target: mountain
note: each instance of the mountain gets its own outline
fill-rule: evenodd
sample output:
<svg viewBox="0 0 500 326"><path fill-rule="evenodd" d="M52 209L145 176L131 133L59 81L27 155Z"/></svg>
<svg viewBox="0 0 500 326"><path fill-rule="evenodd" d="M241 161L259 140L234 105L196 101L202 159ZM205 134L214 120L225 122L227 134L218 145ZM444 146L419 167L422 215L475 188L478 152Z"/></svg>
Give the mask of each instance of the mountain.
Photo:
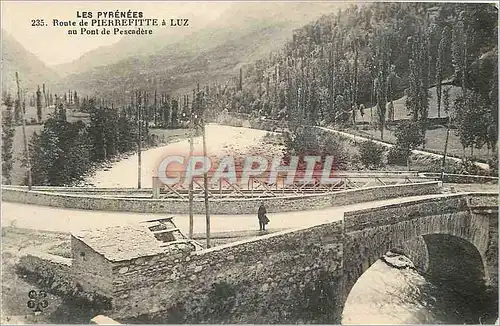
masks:
<svg viewBox="0 0 500 326"><path fill-rule="evenodd" d="M189 28L159 28L155 30L153 35L147 35L124 37L116 43L108 46L102 46L96 49L83 54L80 58L71 62L53 66L63 76L85 72L94 68L113 64L131 57L146 56L157 54L170 45L175 43L206 27L218 17L217 13L205 16L201 13L190 15L190 24ZM216 8L221 12L227 8L228 4L220 3ZM202 7L208 4L200 4Z"/></svg>
<svg viewBox="0 0 500 326"><path fill-rule="evenodd" d="M2 89L12 93L16 93L16 85L15 72L18 71L20 82L22 88L26 88L31 92L35 91L38 85L42 86L42 83L51 84L59 78L56 72L47 66L35 55L27 50L8 33L2 29Z"/></svg>
<svg viewBox="0 0 500 326"><path fill-rule="evenodd" d="M80 93L116 98L133 89L143 88L169 92L189 92L198 81L202 84L219 80L226 80L236 76L240 66L268 56L270 52L280 49L287 40L291 38L293 30L325 14L331 13L346 5L334 3L289 3L230 3L217 17L198 25L196 29L186 29L185 34L172 35L168 37L162 34L149 38L140 38L128 39L106 48L97 49L69 65L59 66L57 70L69 70L77 71L63 78L60 84L62 89L77 89Z"/></svg>

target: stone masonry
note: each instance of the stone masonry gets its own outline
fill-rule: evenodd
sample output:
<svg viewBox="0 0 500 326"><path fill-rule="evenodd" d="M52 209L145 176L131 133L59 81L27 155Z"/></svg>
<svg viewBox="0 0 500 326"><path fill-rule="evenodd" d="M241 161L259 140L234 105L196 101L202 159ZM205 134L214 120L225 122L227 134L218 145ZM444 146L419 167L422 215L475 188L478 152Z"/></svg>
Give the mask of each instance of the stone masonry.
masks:
<svg viewBox="0 0 500 326"><path fill-rule="evenodd" d="M443 235L455 237L471 247L487 284L497 286L497 276L492 274L497 264L498 241L492 238L498 235L498 215L472 214L467 202L471 199L494 201L499 194L453 194L437 198L425 199L345 213L343 220L279 232L221 246L202 250L180 238L162 243L154 232L163 232L151 227L124 227L73 235L73 268L77 267L76 281L90 291L97 291L112 299L112 309L105 314L121 322L152 323L340 323L344 303L353 285L366 269L387 251L394 248L401 248L425 270L431 260L425 241L428 235Z"/></svg>

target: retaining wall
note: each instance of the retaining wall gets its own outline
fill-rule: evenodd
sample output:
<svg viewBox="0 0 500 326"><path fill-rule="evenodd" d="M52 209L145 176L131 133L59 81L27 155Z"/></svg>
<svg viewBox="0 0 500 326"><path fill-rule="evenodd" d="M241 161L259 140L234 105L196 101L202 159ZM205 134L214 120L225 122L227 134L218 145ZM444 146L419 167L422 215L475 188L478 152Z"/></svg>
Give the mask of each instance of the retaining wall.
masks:
<svg viewBox="0 0 500 326"><path fill-rule="evenodd" d="M21 257L17 265L21 271L40 276L53 291L60 292L71 293L75 285L72 280L71 271L72 260L71 259L44 253L31 253Z"/></svg>
<svg viewBox="0 0 500 326"><path fill-rule="evenodd" d="M76 267L73 263L72 259L63 257L40 252L32 252L20 258L17 267L20 272L28 274L28 278L34 278L33 280L40 289L66 297L82 299L91 304L101 311L108 311L111 307L111 299L107 296L94 290L94 286L86 287L82 287L81 280L82 273Z"/></svg>
<svg viewBox="0 0 500 326"><path fill-rule="evenodd" d="M440 192L441 182L430 182L355 189L330 193L268 198L262 199L258 198L242 199L210 199L210 210L212 214L254 214L262 200L270 213L318 209L384 199L432 194ZM189 200L169 199L115 198L109 197L54 193L6 187L2 187L2 200L9 202L14 202L47 206L88 210L119 211L149 213L160 213L183 214L189 211ZM195 214L204 214L205 207L203 200L194 200L193 209Z"/></svg>
<svg viewBox="0 0 500 326"><path fill-rule="evenodd" d="M311 322L328 323L340 323L340 315L334 307L341 306L337 301L341 296L342 252L342 221L317 226L285 231L192 253L186 255L160 255L152 257L143 257L141 263L124 261L114 268L127 271L115 274L115 310L112 316L128 323L256 323L278 323L282 324ZM322 299L318 299L321 292L326 291Z"/></svg>

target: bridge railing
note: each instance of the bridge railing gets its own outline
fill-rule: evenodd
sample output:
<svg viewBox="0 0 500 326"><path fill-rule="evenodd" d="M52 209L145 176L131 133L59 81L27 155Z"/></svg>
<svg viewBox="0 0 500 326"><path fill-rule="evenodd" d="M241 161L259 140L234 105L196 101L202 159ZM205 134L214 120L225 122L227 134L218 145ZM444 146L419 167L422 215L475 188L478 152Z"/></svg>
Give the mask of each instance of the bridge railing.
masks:
<svg viewBox="0 0 500 326"><path fill-rule="evenodd" d="M321 183L318 178L308 182L298 181L291 184L287 182L287 177L282 175L278 175L274 182L269 182L269 178L260 176L249 176L248 182L244 184L235 184L230 182L226 179L220 178L217 183L209 182L207 189L209 198L260 198L301 195L306 194L311 194L328 193L351 189L411 183L426 181L426 177L419 176L418 172L406 171L379 171L374 173L358 172L348 172L336 173L331 179L329 183ZM161 182L158 177L153 177L152 183L153 187L153 198L177 198L186 199L189 195L189 186L185 184L166 185ZM205 189L202 177L197 177L193 179L193 198L203 197Z"/></svg>

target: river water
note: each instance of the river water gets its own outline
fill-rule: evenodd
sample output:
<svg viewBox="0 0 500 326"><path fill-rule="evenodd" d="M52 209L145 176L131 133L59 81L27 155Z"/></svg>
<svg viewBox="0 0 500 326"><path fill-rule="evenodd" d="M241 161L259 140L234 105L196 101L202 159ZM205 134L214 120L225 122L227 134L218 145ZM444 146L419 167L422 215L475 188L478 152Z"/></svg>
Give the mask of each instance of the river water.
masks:
<svg viewBox="0 0 500 326"><path fill-rule="evenodd" d="M383 260L378 260L360 277L350 293L344 309L342 323L347 324L481 324L493 324L497 318L498 310L498 297L494 294L487 294L479 283L474 289L476 294L468 290L466 295L461 294L454 288L445 283L429 280L413 269L399 269L388 266Z"/></svg>

